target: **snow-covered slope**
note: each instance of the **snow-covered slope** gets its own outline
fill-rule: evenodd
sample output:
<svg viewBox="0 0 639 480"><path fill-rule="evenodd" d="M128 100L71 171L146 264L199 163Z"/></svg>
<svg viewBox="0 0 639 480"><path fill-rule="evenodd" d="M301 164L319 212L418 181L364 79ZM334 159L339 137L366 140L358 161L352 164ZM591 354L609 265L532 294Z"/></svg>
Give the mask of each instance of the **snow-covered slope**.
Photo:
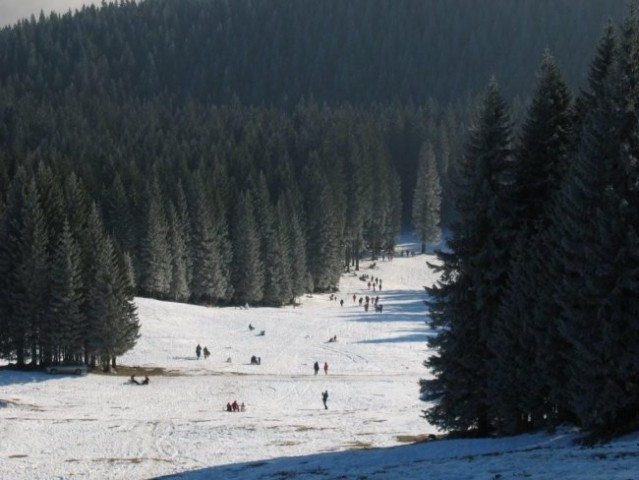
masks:
<svg viewBox="0 0 639 480"><path fill-rule="evenodd" d="M426 267L427 256L418 255L386 261L364 262L358 275L345 274L335 301L328 294L302 298L299 308L208 308L137 298L143 334L134 350L118 360L123 367L138 367L138 374L157 367L148 386L129 385L126 376L91 374L82 378L0 370L0 479L140 479L174 474L186 479L299 479L500 478L639 478L638 439L634 436L594 450L573 448L571 432L526 436L502 440L440 441L400 447L403 442L437 432L419 415L426 406L418 397L418 379L428 375L421 362L429 355L426 343L428 335L423 286L431 284L436 276ZM353 296L379 296L383 314L362 308ZM364 274L382 279L383 290L374 292L357 277ZM227 413L223 407L234 400L247 404L246 413ZM208 359L196 359L195 348L198 343L212 352ZM312 372L315 361L328 364L328 374ZM320 394L329 391L328 407L325 411ZM250 365L252 355L261 357L262 365Z"/></svg>

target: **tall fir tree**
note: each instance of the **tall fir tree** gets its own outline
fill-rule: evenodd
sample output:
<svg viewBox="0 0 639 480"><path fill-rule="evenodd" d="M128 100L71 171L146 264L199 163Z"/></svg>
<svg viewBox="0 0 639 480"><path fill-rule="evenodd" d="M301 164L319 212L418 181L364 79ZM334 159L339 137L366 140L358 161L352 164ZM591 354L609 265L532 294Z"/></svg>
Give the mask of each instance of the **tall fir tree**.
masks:
<svg viewBox="0 0 639 480"><path fill-rule="evenodd" d="M306 219L307 261L308 269L313 279L313 283L315 291L328 291L336 288L338 283L341 272L342 259L340 241L340 233L338 229L336 214L333 207L331 187L326 177L321 171L319 155L313 153L305 172L306 198Z"/></svg>
<svg viewBox="0 0 639 480"><path fill-rule="evenodd" d="M434 287L428 289L431 323L440 332L430 343L437 353L424 363L432 369L436 378L422 382L423 391L437 392L440 396L436 404L425 413L429 421L441 428L452 430L474 429L481 435L486 435L494 428L489 415L491 403L488 366L492 358L488 343L494 329L494 318L503 295L506 267L503 253L506 246L499 244L501 222L504 217L504 193L511 154L511 121L495 80L491 80L476 120L469 133L466 156L460 168L459 187L456 200L460 221L452 228L449 243L450 253L438 252L440 263L434 267L442 275Z"/></svg>
<svg viewBox="0 0 639 480"><path fill-rule="evenodd" d="M442 193L435 154L431 143L423 145L419 155L419 163L416 182L413 199L413 208L412 215L413 227L422 245L421 249L423 254L426 252L426 243L437 244L441 238L440 222L441 204L441 197Z"/></svg>
<svg viewBox="0 0 639 480"><path fill-rule="evenodd" d="M566 366L562 373L566 383L562 391L557 385L556 402L575 416L580 424L591 429L608 431L635 418L631 405L639 398L639 393L631 386L639 376L639 367L636 363L637 348L625 336L639 331L636 313L639 308L637 286L638 259L635 203L637 198L637 136L639 132L636 107L639 96L639 58L637 54L639 31L637 20L632 11L622 27L616 58L608 75L602 80L603 90L594 100L590 115L586 118L575 166L558 202L552 230L557 247L552 265L562 276L556 287L555 297L559 305L558 336L568 346L563 351Z"/></svg>
<svg viewBox="0 0 639 480"><path fill-rule="evenodd" d="M164 209L161 201L162 195L157 177L154 177L150 187L147 191L145 199L146 207L146 215L144 219L145 230L140 249L140 270L138 274L140 291L144 295L159 298L167 298L170 292L171 272L171 255L168 236L169 228Z"/></svg>
<svg viewBox="0 0 639 480"><path fill-rule="evenodd" d="M188 282L188 266L186 261L187 255L187 239L184 231L181 227L181 223L175 208L170 202L167 208L168 212L168 227L169 244L171 259L171 276L169 288L169 296L172 300L180 302L187 301L190 297L190 292Z"/></svg>
<svg viewBox="0 0 639 480"><path fill-rule="evenodd" d="M264 293L264 265L262 261L260 237L254 215L254 203L250 191L244 191L238 198L235 207L234 216L235 220L231 234L233 242L234 260L231 271L234 288L234 301L242 305L246 303L261 303Z"/></svg>
<svg viewBox="0 0 639 480"><path fill-rule="evenodd" d="M49 269L49 257L47 252L48 240L46 224L35 179L33 178L27 183L24 194L23 222L20 231L20 251L21 263L18 267L17 280L22 287L22 291L13 298L14 306L14 319L21 323L26 334L25 339L25 348L29 353L32 365L37 365L39 353L39 338L43 326L45 307L48 297Z"/></svg>
<svg viewBox="0 0 639 480"><path fill-rule="evenodd" d="M536 251L535 242L542 240L539 231L544 231L548 224L549 206L555 197L564 178L574 151L574 116L570 94L553 57L546 51L541 63L536 90L525 118L513 168L512 183L509 188L511 214L505 226L506 243L512 244L510 270L508 274L507 289L495 322L495 332L489 343L494 359L491 365L491 381L494 386L493 418L501 431L515 433L531 427L540 420L539 407L544 401L539 389L530 389L530 379L535 377L535 351L530 340L531 318L539 291L544 287L534 283L543 277L533 275L540 270L535 264L538 260L530 251Z"/></svg>
<svg viewBox="0 0 639 480"><path fill-rule="evenodd" d="M85 298L83 294L84 281L82 275L81 257L79 247L73 236L68 222L64 219L62 233L57 242L51 269L51 290L49 303L47 307L46 326L43 333L42 346L45 353L44 363L57 362L63 360L77 360L82 358L86 331Z"/></svg>
<svg viewBox="0 0 639 480"><path fill-rule="evenodd" d="M254 197L254 209L257 226L261 241L260 255L263 266L264 278L263 303L270 306L281 306L285 300L281 291L285 273L282 267L282 249L275 225L275 216L265 176L262 172L258 177Z"/></svg>

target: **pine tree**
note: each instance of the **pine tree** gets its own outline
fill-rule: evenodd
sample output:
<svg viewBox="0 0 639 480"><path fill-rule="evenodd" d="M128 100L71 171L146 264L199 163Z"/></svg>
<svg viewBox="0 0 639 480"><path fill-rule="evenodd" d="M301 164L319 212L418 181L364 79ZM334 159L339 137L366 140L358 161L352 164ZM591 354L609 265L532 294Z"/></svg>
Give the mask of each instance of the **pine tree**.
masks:
<svg viewBox="0 0 639 480"><path fill-rule="evenodd" d="M634 418L632 405L639 395L631 386L639 376L639 368L636 364L637 347L624 336L639 331L636 313L638 307L636 274L639 270L637 246L636 211L632 207L637 197L636 141L639 130L635 108L638 96L639 74L637 50L638 24L632 12L623 26L615 61L602 83L603 89L599 96L593 97L592 109L585 123L575 165L557 203L552 232L556 247L552 265L562 276L556 287L555 297L558 303L558 337L568 347L562 350L566 366L552 384L555 402L562 408L575 415L581 425L606 432Z"/></svg>
<svg viewBox="0 0 639 480"><path fill-rule="evenodd" d="M307 263L306 242L299 216L292 201L290 192L284 192L281 208L281 215L282 221L286 226L286 235L290 245L291 279L291 287L294 304L296 298L306 292L313 291L314 287L312 282L312 278L307 267Z"/></svg>
<svg viewBox="0 0 639 480"><path fill-rule="evenodd" d="M26 172L24 168L20 168L16 173L9 186L6 206L0 227L0 352L4 358L13 358L15 338L20 332L14 332L12 327L14 315L14 296L20 288L16 277L17 267L21 261L18 255L20 248L20 239L19 235L22 211L22 207L24 203L24 186L26 181Z"/></svg>
<svg viewBox="0 0 639 480"><path fill-rule="evenodd" d="M99 361L103 369L107 369L111 366L116 366L116 357L125 353L134 346L139 336L139 325L131 293L132 287L127 278L124 257L117 252L111 239L105 237L100 248L96 253L96 276L94 280L92 294L95 300L91 307L89 315L94 319L92 326L92 340L93 353Z"/></svg>
<svg viewBox="0 0 639 480"><path fill-rule="evenodd" d="M570 92L552 55L546 51L541 63L537 86L522 129L522 134L517 154L517 160L514 164L514 178L512 198L514 203L514 218L521 224L525 224L529 227L547 213L549 203L558 189L568 168L568 163L574 151L574 136L573 132L574 114ZM534 231L527 231L525 235L530 235Z"/></svg>
<svg viewBox="0 0 639 480"><path fill-rule="evenodd" d="M187 255L187 239L183 231L180 227L180 221L174 206L170 203L168 206L168 225L169 245L171 257L171 278L169 288L169 295L172 300L180 302L187 301L190 296L190 292L188 284L188 275L186 259Z"/></svg>
<svg viewBox="0 0 639 480"><path fill-rule="evenodd" d="M279 284L280 304L290 303L293 299L294 295L293 290L294 283L293 262L293 245L288 230L288 223L291 219L285 215L284 201L280 198L276 205L274 226L278 244L280 244L281 252L277 267L279 270L280 286Z"/></svg>
<svg viewBox="0 0 639 480"><path fill-rule="evenodd" d="M85 303L85 299L82 293L84 285L81 268L81 258L78 244L73 237L68 221L64 220L62 233L58 240L51 268L51 290L49 302L47 307L46 324L43 334L42 342L45 355L44 362L48 363L60 361L64 359L77 359L82 356L86 331L86 318L83 310Z"/></svg>
<svg viewBox="0 0 639 480"><path fill-rule="evenodd" d="M260 302L264 294L264 265L261 258L259 234L254 216L254 204L250 192L246 191L241 193L236 203L234 214L235 221L232 230L234 261L232 265L232 281L234 288L234 301L239 304Z"/></svg>
<svg viewBox="0 0 639 480"><path fill-rule="evenodd" d="M20 234L21 263L18 267L17 280L22 288L22 292L14 297L14 320L22 324L25 331L25 348L29 350L32 364L36 365L38 361L38 349L40 333L44 322L44 314L48 293L49 271L49 259L47 251L48 239L44 214L40 204L40 199L35 180L32 178L26 186L24 195L23 222Z"/></svg>
<svg viewBox="0 0 639 480"><path fill-rule="evenodd" d="M261 241L260 254L264 272L263 289L263 303L270 306L281 306L285 299L281 290L285 273L282 269L282 249L276 229L273 209L265 177L262 172L257 181L254 198L254 209L257 226Z"/></svg>
<svg viewBox="0 0 639 480"><path fill-rule="evenodd" d="M145 200L146 206L146 215L144 219L145 230L140 247L140 268L138 284L143 295L158 298L167 298L170 290L171 270L171 257L168 239L168 225L165 213L160 200L161 194L158 181L156 177L147 191Z"/></svg>
<svg viewBox="0 0 639 480"><path fill-rule="evenodd" d="M315 291L327 291L336 288L341 272L341 249L336 214L333 207L331 188L329 183L319 166L319 157L314 153L305 173L307 230L306 234L307 244L307 261L308 269L313 279L313 283Z"/></svg>
<svg viewBox="0 0 639 480"><path fill-rule="evenodd" d="M422 243L422 253L426 252L426 243L439 243L441 235L440 230L441 188L436 162L436 158L431 143L426 143L420 151L420 157L416 183L413 199L413 210L412 214L413 222L413 226L418 236Z"/></svg>
<svg viewBox="0 0 639 480"><path fill-rule="evenodd" d="M231 295L232 291L230 284L226 275L224 259L229 257L231 253L224 253L223 245L226 241L225 234L225 224L222 217L214 220L214 208L208 198L201 180L195 175L193 182L193 198L190 212L192 237L191 246L191 257L193 261L193 277L191 287L192 299L198 303L214 303Z"/></svg>
<svg viewBox="0 0 639 480"><path fill-rule="evenodd" d="M83 328L84 354L86 363L95 366L100 358L100 350L105 332L103 327L108 311L110 288L105 279L106 275L105 271L108 267L105 262L108 262L105 251L107 242L107 235L95 204L93 204L87 217L83 240L81 243L81 255L84 260L83 276L84 286L83 292L84 300L82 311L86 318Z"/></svg>
<svg viewBox="0 0 639 480"><path fill-rule="evenodd" d="M449 242L450 253L438 252L440 264L434 267L441 273L440 281L429 290L431 325L440 331L430 345L438 352L424 363L431 368L435 378L422 383L423 392L437 392L440 396L436 405L425 413L429 421L441 428L452 430L476 429L479 434L486 435L494 427L489 416L491 404L488 365L492 358L487 344L494 332L494 318L503 296L507 258L503 254L506 245L499 245L501 220L505 217L503 201L507 171L510 161L511 126L508 114L494 79L489 86L473 128L470 130L466 156L461 168L456 200L460 220L452 229L452 237Z"/></svg>
<svg viewBox="0 0 639 480"><path fill-rule="evenodd" d="M541 64L537 87L523 125L521 139L513 169L513 181L509 189L511 215L504 225L505 243L512 245L510 269L505 296L495 322L495 332L489 345L495 358L491 365L491 381L494 386L493 418L498 419L502 431L515 434L541 419L538 412L543 401L539 389L530 389L530 379L535 377L534 351L531 347L529 331L539 292L544 286L534 283L543 277L532 275L540 269L534 264L538 261L530 252L537 251L535 242L541 239L539 232L545 230L548 223L549 205L556 195L574 149L573 123L574 118L570 94L552 57L547 51Z"/></svg>

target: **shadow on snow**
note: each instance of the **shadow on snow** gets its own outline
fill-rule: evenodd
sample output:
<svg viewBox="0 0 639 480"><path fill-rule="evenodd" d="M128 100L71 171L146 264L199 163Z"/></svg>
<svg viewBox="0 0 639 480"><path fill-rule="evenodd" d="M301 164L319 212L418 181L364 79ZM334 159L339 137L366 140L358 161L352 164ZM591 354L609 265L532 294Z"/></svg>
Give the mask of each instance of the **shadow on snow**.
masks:
<svg viewBox="0 0 639 480"><path fill-rule="evenodd" d="M9 369L8 367L3 367L0 371L0 387L17 384L39 383L40 382L48 381L70 377L79 377L78 375L70 374L59 374L53 375L40 371L16 370Z"/></svg>

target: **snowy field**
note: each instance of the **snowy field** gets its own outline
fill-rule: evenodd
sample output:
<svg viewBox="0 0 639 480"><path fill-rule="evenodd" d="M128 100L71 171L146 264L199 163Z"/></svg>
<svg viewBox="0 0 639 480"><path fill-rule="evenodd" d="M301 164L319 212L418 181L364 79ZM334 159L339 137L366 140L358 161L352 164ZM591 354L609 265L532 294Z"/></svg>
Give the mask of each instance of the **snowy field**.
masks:
<svg viewBox="0 0 639 480"><path fill-rule="evenodd" d="M432 441L411 445L407 443L438 432L419 415L428 405L419 400L418 380L428 375L421 362L428 356L423 285L430 285L436 277L426 266L424 255L360 265L360 273L382 279L383 290L374 292L354 275L344 275L336 301L331 301L328 294L303 297L298 308L208 308L137 298L142 335L135 349L120 359L120 375L91 374L81 377L0 370L0 479L142 479L160 477L187 479L348 479L371 480L412 479L639 479L639 434L591 450L572 445L575 434L567 429L552 435L541 434L490 440ZM378 295L384 312L364 311L351 295ZM151 374L148 387L128 384L129 367L135 367L137 375ZM223 407L234 400L247 404L244 413L227 413ZM198 343L212 352L208 359L196 359L195 347ZM328 363L328 373L313 374L313 362ZM323 408L321 393L329 390L328 409ZM261 365L250 365L252 355L261 357Z"/></svg>

